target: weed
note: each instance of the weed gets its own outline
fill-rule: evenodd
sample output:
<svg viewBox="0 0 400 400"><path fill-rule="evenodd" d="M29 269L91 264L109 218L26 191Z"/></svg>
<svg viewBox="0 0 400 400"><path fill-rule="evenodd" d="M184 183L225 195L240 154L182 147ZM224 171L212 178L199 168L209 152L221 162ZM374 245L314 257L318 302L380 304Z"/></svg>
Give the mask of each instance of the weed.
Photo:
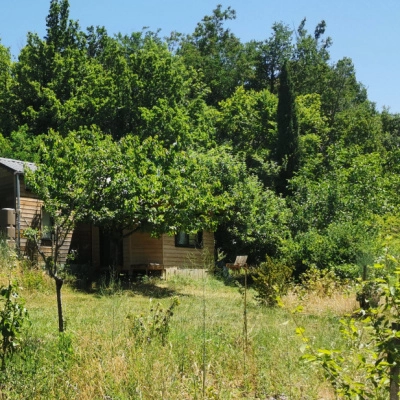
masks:
<svg viewBox="0 0 400 400"><path fill-rule="evenodd" d="M170 306L164 310L159 302L155 307L150 307L150 312L147 316L142 314L136 315L128 314L127 318L130 322L129 330L138 345L152 342L156 339L160 340L161 344L165 346L167 337L170 329L170 320L173 315L173 311L176 306L179 305L179 298L174 297Z"/></svg>
<svg viewBox="0 0 400 400"><path fill-rule="evenodd" d="M102 276L99 283L98 290L98 294L101 296L107 296L118 295L122 293L123 289L121 282L118 276L116 271L114 269L110 269L107 274Z"/></svg>
<svg viewBox="0 0 400 400"><path fill-rule="evenodd" d="M0 354L1 362L1 369L5 371L7 358L11 358L21 344L22 332L23 329L28 320L28 313L24 305L24 301L19 296L18 291L18 287L16 283L9 283L6 287L2 286L0 289L0 293L1 299L4 303L2 310L0 310L0 322L1 344Z"/></svg>
<svg viewBox="0 0 400 400"><path fill-rule="evenodd" d="M64 362L71 358L74 352L73 347L73 335L70 333L64 332L60 332L58 336L58 349L59 357L60 361Z"/></svg>

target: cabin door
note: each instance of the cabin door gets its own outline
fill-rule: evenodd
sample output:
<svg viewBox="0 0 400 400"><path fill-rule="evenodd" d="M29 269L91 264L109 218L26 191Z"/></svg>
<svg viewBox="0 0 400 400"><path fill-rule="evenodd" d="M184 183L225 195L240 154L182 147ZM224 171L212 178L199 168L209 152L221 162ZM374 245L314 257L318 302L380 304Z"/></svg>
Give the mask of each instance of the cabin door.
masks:
<svg viewBox="0 0 400 400"><path fill-rule="evenodd" d="M123 264L123 244L122 235L112 234L106 230L100 229L100 263L101 267L121 267Z"/></svg>

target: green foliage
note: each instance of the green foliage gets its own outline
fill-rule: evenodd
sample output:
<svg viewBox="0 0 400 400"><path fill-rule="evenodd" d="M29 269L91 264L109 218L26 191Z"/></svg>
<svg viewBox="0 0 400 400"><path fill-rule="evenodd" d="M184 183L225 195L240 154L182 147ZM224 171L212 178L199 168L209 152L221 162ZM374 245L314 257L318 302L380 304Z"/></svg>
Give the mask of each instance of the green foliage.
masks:
<svg viewBox="0 0 400 400"><path fill-rule="evenodd" d="M9 283L8 286L0 286L0 300L2 304L2 309L0 309L0 342L1 346L0 349L1 369L6 370L6 364L12 357L14 353L22 344L22 332L28 321L28 313L24 305L24 300L18 296L18 285L15 283Z"/></svg>
<svg viewBox="0 0 400 400"><path fill-rule="evenodd" d="M299 148L299 132L297 114L294 91L293 89L290 70L289 63L285 63L282 70L279 78L280 80L278 96L277 121L278 135L276 149L276 159L281 168L277 184L277 192L286 195L289 193L287 186L288 182L299 168L300 157Z"/></svg>
<svg viewBox="0 0 400 400"><path fill-rule="evenodd" d="M6 239L4 235L0 234L0 271L9 271L15 266L15 262L17 258L17 255L14 249L8 244Z"/></svg>
<svg viewBox="0 0 400 400"><path fill-rule="evenodd" d="M284 63L290 59L293 51L292 39L293 31L286 25L281 22L275 22L272 26L272 35L263 42L257 44L257 50L255 60L255 76L251 86L258 89L263 88L267 88L272 93L276 94L277 90L279 74L283 67Z"/></svg>
<svg viewBox="0 0 400 400"><path fill-rule="evenodd" d="M305 27L306 23L306 18L304 18L297 29L296 40L292 56L293 78L296 93L301 95L313 93L321 94L325 87L325 79L329 71L329 67L328 63L330 55L328 50L332 42L330 37L323 39L326 28L326 22L323 20L317 24L313 35L308 32Z"/></svg>
<svg viewBox="0 0 400 400"><path fill-rule="evenodd" d="M53 283L47 275L46 275L44 270L31 266L23 266L21 269L20 283L23 288L29 292L42 293L48 293L53 290Z"/></svg>
<svg viewBox="0 0 400 400"><path fill-rule="evenodd" d="M283 199L279 197L271 190L265 189L259 180L253 176L246 177L240 174L237 179L228 189L229 198L232 203L227 209L216 233L217 244L227 253L229 257L233 257L240 253L248 255L251 263L258 263L264 261L267 254L278 257L284 255L285 247L290 239L289 221L291 214ZM231 167L240 169L244 172L243 165L235 164Z"/></svg>
<svg viewBox="0 0 400 400"><path fill-rule="evenodd" d="M362 287L363 293L368 296L370 300L368 310L359 312L358 318L351 316L342 320L341 333L348 343L348 348L343 351L327 349L314 349L305 336L302 328L297 329L306 343L303 349L307 352L302 358L306 361L320 366L338 395L350 398L371 399L382 399L387 398L390 387L390 381L397 378L393 374L400 360L399 341L400 333L398 321L400 317L399 313L400 295L400 270L398 264L393 273L384 273L385 278L376 278L365 282ZM378 269L386 269L386 264L376 265Z"/></svg>
<svg viewBox="0 0 400 400"><path fill-rule="evenodd" d="M246 48L234 34L229 29L224 27L224 22L231 20L236 18L236 12L230 7L224 10L220 4L213 11L212 15L206 16L197 25L193 34L189 35L180 39L177 52L183 59L186 64L196 70L202 71L203 76L203 80L210 90L207 97L207 103L216 106L218 102L231 96L237 87L245 84L252 75L252 70L251 65Z"/></svg>
<svg viewBox="0 0 400 400"><path fill-rule="evenodd" d="M313 294L319 297L331 297L334 293L338 291L342 285L342 283L333 270L325 269L319 269L315 266L312 266L300 275L300 283L298 289L298 293L302 296L306 296L310 294Z"/></svg>
<svg viewBox="0 0 400 400"><path fill-rule="evenodd" d="M217 132L217 142L220 144L229 144L232 148L232 152L238 155L245 160L246 164L249 169L250 173L255 173L266 186L271 185L276 174L276 168L271 159L271 152L275 145L276 139L276 113L278 101L276 96L271 94L268 90L264 90L257 92L239 87L231 97L221 102L216 124Z"/></svg>
<svg viewBox="0 0 400 400"><path fill-rule="evenodd" d="M167 342L167 339L170 328L170 321L173 315L173 310L180 304L178 297L174 297L169 307L164 310L159 302L156 306L152 306L148 315L134 315L130 314L126 317L129 321L129 331L133 336L137 345L141 346L156 341L160 341L161 345L165 346Z"/></svg>
<svg viewBox="0 0 400 400"><path fill-rule="evenodd" d="M10 94L10 89L12 82L12 68L11 55L10 50L2 45L0 39L0 144L2 144L2 136L7 137L13 126L13 116L10 107L11 103ZM4 150L3 146L0 146L2 152Z"/></svg>
<svg viewBox="0 0 400 400"><path fill-rule="evenodd" d="M279 298L287 293L291 277L293 272L293 268L276 260L267 257L266 262L260 264L260 265L252 274L254 282L254 287L257 293L256 298L260 304L268 306L275 306L279 304Z"/></svg>
<svg viewBox="0 0 400 400"><path fill-rule="evenodd" d="M191 35L175 33L168 39L159 38L158 32L143 31L109 36L104 27L89 27L84 33L77 22L69 19L69 1L51 0L46 22L45 38L31 32L16 61L12 61L9 50L0 44L0 156L36 162L39 166L36 182L30 182L56 220L56 234L61 240L79 219L92 222L111 232L130 232L151 224L154 235L202 229L217 230L218 245L231 256L239 251L253 262L265 260L265 254L287 260L301 271L314 264L319 268L356 264L360 248L379 237L380 218L397 213L398 204L400 152L398 148L398 117L385 110L380 114L368 100L365 89L357 80L352 60L347 57L330 64L331 39L325 35L327 24L322 20L310 34L303 19L295 32L282 22L273 23L270 37L263 41L242 43L226 25L237 16L235 10L219 5L198 23Z"/></svg>
<svg viewBox="0 0 400 400"><path fill-rule="evenodd" d="M67 332L60 332L58 338L58 343L59 359L63 362L70 360L74 353L73 342L74 337L71 333Z"/></svg>

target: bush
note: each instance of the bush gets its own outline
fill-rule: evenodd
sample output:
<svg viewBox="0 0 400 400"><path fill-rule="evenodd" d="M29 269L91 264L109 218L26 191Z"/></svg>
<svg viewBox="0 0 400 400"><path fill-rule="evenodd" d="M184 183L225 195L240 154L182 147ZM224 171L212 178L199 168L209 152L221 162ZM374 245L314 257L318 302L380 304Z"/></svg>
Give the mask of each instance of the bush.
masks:
<svg viewBox="0 0 400 400"><path fill-rule="evenodd" d="M19 297L16 283L9 283L8 286L4 286L0 287L0 300L5 303L0 311L0 346L1 369L5 371L7 359L11 358L22 342L21 336L23 328L28 319L28 314L26 309L24 306L24 301Z"/></svg>
<svg viewBox="0 0 400 400"><path fill-rule="evenodd" d="M291 277L293 272L293 268L273 259L267 257L267 260L258 267L253 276L254 283L254 287L257 293L256 298L259 302L261 304L269 306L274 306L278 304L279 297L286 294L288 290Z"/></svg>
<svg viewBox="0 0 400 400"><path fill-rule="evenodd" d="M400 357L399 347L400 327L400 312L399 308L400 298L400 282L398 278L400 274L399 264L393 274L388 274L383 278L375 278L363 282L362 291L360 295L367 305L367 310L359 313L356 319L354 314L341 320L342 325L340 331L348 345L345 350L313 348L309 339L305 336L303 327L297 327L296 332L301 335L304 341L303 350L307 351L302 358L305 361L310 362L321 367L324 374L340 398L363 399L381 399L398 398L398 381ZM386 269L386 265L376 265L376 269Z"/></svg>
<svg viewBox="0 0 400 400"><path fill-rule="evenodd" d="M320 297L328 297L332 296L335 291L342 285L342 283L333 270L327 269L319 269L315 266L311 266L308 270L301 275L300 280L300 285L299 294L304 295L312 293Z"/></svg>

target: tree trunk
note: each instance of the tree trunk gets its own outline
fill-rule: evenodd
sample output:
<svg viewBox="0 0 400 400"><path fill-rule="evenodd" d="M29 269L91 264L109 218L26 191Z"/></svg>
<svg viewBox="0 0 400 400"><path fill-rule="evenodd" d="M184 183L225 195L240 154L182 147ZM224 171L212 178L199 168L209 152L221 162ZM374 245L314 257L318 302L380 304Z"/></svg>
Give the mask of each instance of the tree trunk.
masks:
<svg viewBox="0 0 400 400"><path fill-rule="evenodd" d="M63 279L60 278L56 276L54 276L54 277L56 284L57 307L58 313L58 319L59 331L60 333L64 332L64 323L62 306L62 302L61 289L63 285Z"/></svg>

